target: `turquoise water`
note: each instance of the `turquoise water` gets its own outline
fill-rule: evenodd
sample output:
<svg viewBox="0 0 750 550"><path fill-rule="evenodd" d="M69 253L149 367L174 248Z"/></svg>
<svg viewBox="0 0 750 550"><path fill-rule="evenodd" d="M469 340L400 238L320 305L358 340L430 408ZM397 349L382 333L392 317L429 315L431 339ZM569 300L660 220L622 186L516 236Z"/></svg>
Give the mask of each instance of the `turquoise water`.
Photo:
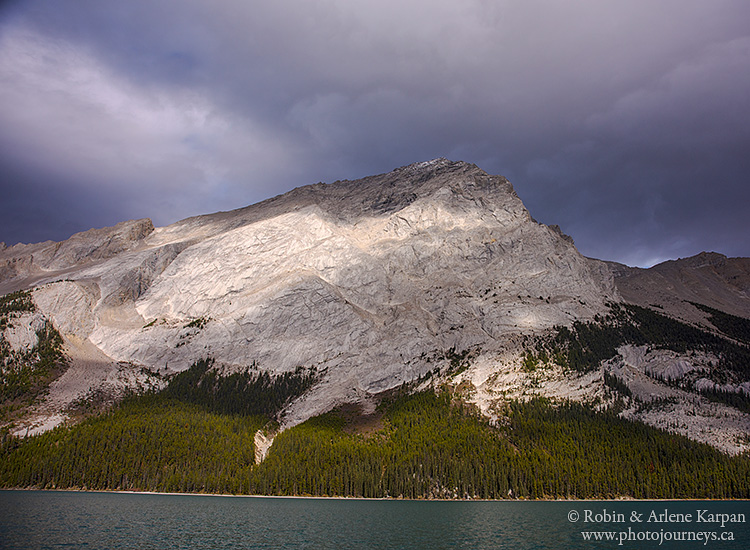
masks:
<svg viewBox="0 0 750 550"><path fill-rule="evenodd" d="M224 497L179 495L26 491L0 491L0 549L80 548L105 549L471 549L687 548L750 549L750 506L750 502L477 502L371 501L361 500ZM583 532L594 538L594 531L613 533L610 541L585 540ZM668 540L675 537L693 537L687 541Z"/></svg>

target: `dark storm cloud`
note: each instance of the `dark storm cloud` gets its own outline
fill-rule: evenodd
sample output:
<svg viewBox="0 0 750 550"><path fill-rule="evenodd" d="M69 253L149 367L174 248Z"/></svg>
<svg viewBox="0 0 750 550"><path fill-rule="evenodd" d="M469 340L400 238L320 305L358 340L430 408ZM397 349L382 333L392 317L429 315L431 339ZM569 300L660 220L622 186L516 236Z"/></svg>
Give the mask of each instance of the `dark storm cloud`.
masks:
<svg viewBox="0 0 750 550"><path fill-rule="evenodd" d="M197 2L30 2L13 4L0 14L0 158L3 196L14 198L1 206L0 241L63 239L67 232L149 215L158 226L188 215L238 207L306 183L363 176L439 156L474 162L487 171L508 176L537 220L561 225L588 255L640 265L710 249L733 255L750 255L747 184L750 117L750 4L731 1L600 2L427 1ZM43 205L46 196L74 206L67 214Z"/></svg>

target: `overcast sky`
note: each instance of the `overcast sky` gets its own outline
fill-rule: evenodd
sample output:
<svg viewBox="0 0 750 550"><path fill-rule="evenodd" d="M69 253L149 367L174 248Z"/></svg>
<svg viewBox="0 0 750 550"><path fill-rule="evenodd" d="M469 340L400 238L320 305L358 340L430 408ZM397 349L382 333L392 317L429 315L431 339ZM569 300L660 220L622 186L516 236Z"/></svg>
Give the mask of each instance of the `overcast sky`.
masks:
<svg viewBox="0 0 750 550"><path fill-rule="evenodd" d="M75 232L148 216L158 227L195 214L238 208L312 182L354 179L437 157L473 162L489 173L507 176L537 221L560 225L585 255L642 266L707 250L750 257L750 2L743 0L138 0L31 0L0 3L0 240L8 244L64 239Z"/></svg>

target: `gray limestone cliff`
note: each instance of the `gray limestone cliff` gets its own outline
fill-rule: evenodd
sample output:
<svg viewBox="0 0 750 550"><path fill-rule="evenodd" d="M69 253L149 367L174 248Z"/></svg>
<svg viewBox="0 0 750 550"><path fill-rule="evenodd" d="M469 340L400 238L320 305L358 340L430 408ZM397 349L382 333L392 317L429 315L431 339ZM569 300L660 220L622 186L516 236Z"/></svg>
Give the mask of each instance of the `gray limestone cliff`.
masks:
<svg viewBox="0 0 750 550"><path fill-rule="evenodd" d="M292 423L355 395L383 391L425 374L447 350L499 349L514 335L593 317L615 296L614 285L557 230L534 222L506 178L488 175L472 164L436 159L360 180L310 185L243 209L192 218L155 230L147 219L78 234L66 242L15 246L0 252L1 283L7 290L34 284L34 301L68 339L108 357L114 363L127 363L162 373L184 370L197 359L209 356L229 369L254 363L274 373L312 365L328 374L301 409L289 411Z"/></svg>
<svg viewBox="0 0 750 550"><path fill-rule="evenodd" d="M498 392L525 387L517 379L523 339L607 312L607 303L622 300L616 283L627 269L583 257L562 230L535 222L505 177L489 175L472 164L436 159L359 180L309 185L246 208L191 218L157 229L146 219L78 234L63 242L13 246L0 250L0 293L32 287L35 306L63 334L72 367L50 387L49 399L35 408L38 429L45 429L64 419L65 405L101 388L112 390L161 384L158 376L186 370L194 361L211 356L224 371L255 365L274 374L311 366L323 374L319 383L286 409L282 426L290 426L345 402L355 402L413 380L450 361L451 354L469 352L475 364L461 378L477 390L470 396L488 416ZM596 397L587 380L550 377L549 393L569 398Z"/></svg>

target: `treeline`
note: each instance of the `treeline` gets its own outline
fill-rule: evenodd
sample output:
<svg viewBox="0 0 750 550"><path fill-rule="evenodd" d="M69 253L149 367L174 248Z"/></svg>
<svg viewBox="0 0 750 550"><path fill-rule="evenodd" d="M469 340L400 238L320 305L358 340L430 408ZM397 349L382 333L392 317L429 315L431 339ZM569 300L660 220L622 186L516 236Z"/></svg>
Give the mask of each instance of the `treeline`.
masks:
<svg viewBox="0 0 750 550"><path fill-rule="evenodd" d="M542 399L508 405L504 421L494 426L469 407L454 400L449 394L428 392L403 394L380 406L382 429L368 435L352 433L351 418L339 410L312 419L277 436L264 462L254 465L253 435L268 419L257 416L232 415L206 411L204 407L153 395L129 399L114 411L75 426L24 439L5 436L0 449L0 486L70 487L290 495L428 498L608 498L627 496L638 498L750 498L750 460L747 456L731 457L705 445L572 403L556 405Z"/></svg>
<svg viewBox="0 0 750 550"><path fill-rule="evenodd" d="M315 369L299 369L276 376L250 369L224 376L212 368L213 360L205 359L195 363L187 370L174 376L163 390L129 396L109 412L86 420L71 427L60 427L39 436L19 438L4 434L0 459L0 482L3 486L74 487L105 489L222 493L249 493L249 474L254 462L254 436L257 429L272 424L280 408L314 384L318 375Z"/></svg>
<svg viewBox="0 0 750 550"><path fill-rule="evenodd" d="M178 492L242 493L249 489L246 482L254 462L254 434L263 424L264 418L223 415L208 412L195 405L149 396L128 399L113 411L70 427L60 427L40 435L21 439L4 435L0 455L0 483L6 487L75 488L111 490L138 490Z"/></svg>
<svg viewBox="0 0 750 550"><path fill-rule="evenodd" d="M685 437L667 433L641 423L628 421L608 412L596 412L579 404L567 403L553 408L543 399L515 405L511 420L511 436L515 445L533 457L521 471L521 481L529 496L548 495L582 498L609 498L624 495L647 499L718 498L746 498L750 493L750 461L746 456L730 457L707 445L694 442Z"/></svg>
<svg viewBox="0 0 750 550"><path fill-rule="evenodd" d="M35 311L35 306L32 299L30 291L17 291L4 295L0 296L0 330L5 328L10 313L19 312L31 312Z"/></svg>
<svg viewBox="0 0 750 550"><path fill-rule="evenodd" d="M211 412L233 415L262 415L272 419L288 403L305 392L319 379L316 368L307 369L300 367L292 371L273 376L266 371L260 371L255 368L249 368L223 376L213 368L214 361L209 358L197 361L189 369L178 374L171 379L168 385L159 395L163 398L170 398L183 402L198 405Z"/></svg>
<svg viewBox="0 0 750 550"><path fill-rule="evenodd" d="M623 396L632 397L632 392L625 382L620 378L616 375L605 370L603 374L603 379L604 385L610 388L610 389Z"/></svg>
<svg viewBox="0 0 750 550"><path fill-rule="evenodd" d="M703 389L699 391L701 395L712 401L726 404L747 413L750 413L750 396L743 391L729 391L715 388L713 389Z"/></svg>
<svg viewBox="0 0 750 550"><path fill-rule="evenodd" d="M621 496L640 498L745 498L750 495L750 463L747 457L731 458L710 447L605 413L596 413L583 406L569 403L555 407L543 399L513 404L508 412L509 425L495 428L463 406L452 403L449 397L428 392L401 398L387 410L388 429L372 439L348 434L343 429L343 419L334 413L310 421L278 436L266 460L253 471L251 485L254 492L273 494L345 495L366 497L445 498L610 498Z"/></svg>
<svg viewBox="0 0 750 550"><path fill-rule="evenodd" d="M537 343L537 354L551 357L563 366L582 373L598 368L601 362L615 357L619 347L625 344L648 345L681 353L693 350L712 353L719 357L718 369L713 375L736 373L742 380L750 380L750 348L733 342L702 330L659 314L650 309L633 305L610 304L610 313L606 316L596 316L594 321L585 323L576 321L571 328L558 327L554 336ZM726 380L714 380L721 383Z"/></svg>
<svg viewBox="0 0 750 550"><path fill-rule="evenodd" d="M708 306L693 302L689 302L695 307L709 314L709 322L715 326L720 331L730 337L750 345L750 319L732 315Z"/></svg>

